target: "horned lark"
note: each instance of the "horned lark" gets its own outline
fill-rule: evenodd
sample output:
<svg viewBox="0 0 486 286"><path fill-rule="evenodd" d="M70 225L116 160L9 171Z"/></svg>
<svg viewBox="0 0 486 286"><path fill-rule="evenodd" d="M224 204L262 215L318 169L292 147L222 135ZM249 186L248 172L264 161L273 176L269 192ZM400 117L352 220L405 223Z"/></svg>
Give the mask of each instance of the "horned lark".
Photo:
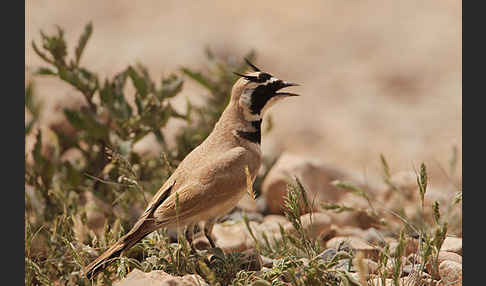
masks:
<svg viewBox="0 0 486 286"><path fill-rule="evenodd" d="M262 118L268 108L281 99L298 94L286 92L277 92L283 88L298 85L277 79L269 73L263 72L247 60L253 72L246 74L236 74L242 77L236 81L232 89L230 102L215 125L211 134L182 161L174 172L154 196L141 216L131 230L101 255L86 267L85 272L88 278L92 277L110 263L111 258L118 256L122 251L131 247L148 234L160 228L186 226L186 236L191 243L193 227L197 222L205 221L204 232L212 247L215 247L211 234L215 220L231 211L246 192L248 175L254 181L261 164L261 152L260 147Z"/></svg>

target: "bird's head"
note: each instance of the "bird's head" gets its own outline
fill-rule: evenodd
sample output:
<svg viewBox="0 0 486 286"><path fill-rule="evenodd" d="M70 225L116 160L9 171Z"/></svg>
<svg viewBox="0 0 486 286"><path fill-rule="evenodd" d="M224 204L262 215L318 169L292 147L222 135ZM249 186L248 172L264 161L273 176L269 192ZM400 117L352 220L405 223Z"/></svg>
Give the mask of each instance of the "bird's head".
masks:
<svg viewBox="0 0 486 286"><path fill-rule="evenodd" d="M242 77L234 84L232 91L232 100L236 102L241 109L246 120L251 121L260 120L268 109L278 101L284 98L292 96L298 96L298 94L287 92L280 92L281 89L292 86L297 86L297 84L281 80L268 73L262 71L246 59L245 59L253 70L253 72L245 74L234 73Z"/></svg>

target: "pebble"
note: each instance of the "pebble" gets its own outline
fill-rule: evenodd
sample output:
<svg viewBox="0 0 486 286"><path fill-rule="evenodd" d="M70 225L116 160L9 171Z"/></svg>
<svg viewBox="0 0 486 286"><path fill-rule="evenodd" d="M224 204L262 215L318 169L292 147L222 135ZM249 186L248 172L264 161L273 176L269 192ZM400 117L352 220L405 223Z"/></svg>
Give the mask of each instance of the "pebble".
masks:
<svg viewBox="0 0 486 286"><path fill-rule="evenodd" d="M208 286L204 279L202 279L199 275L195 274L185 275L181 277L171 275L161 270L156 270L146 273L140 270L135 268L123 279L114 283L113 286L160 286L166 285L177 286L194 286L199 285L204 286Z"/></svg>
<svg viewBox="0 0 486 286"><path fill-rule="evenodd" d="M345 237L341 237L337 236L329 240L326 245L327 248L333 248L337 249L341 243L344 243L343 246L347 246L357 251L363 252L365 258L369 258L375 260L378 258L378 254L379 250L372 246L362 239L358 237L351 237L353 236Z"/></svg>
<svg viewBox="0 0 486 286"><path fill-rule="evenodd" d="M443 284L446 285L453 286L457 286L462 285L462 264L456 262L454 261L446 260L439 264L439 274Z"/></svg>
<svg viewBox="0 0 486 286"><path fill-rule="evenodd" d="M441 251L445 251L457 253L457 254L462 255L462 238L452 237L446 237L442 245L441 250Z"/></svg>

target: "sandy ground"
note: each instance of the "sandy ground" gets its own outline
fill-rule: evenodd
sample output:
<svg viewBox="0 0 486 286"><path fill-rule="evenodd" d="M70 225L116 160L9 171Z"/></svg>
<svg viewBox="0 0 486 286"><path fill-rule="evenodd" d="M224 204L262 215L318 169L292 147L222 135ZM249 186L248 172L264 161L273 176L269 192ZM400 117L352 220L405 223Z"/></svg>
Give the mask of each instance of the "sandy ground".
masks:
<svg viewBox="0 0 486 286"><path fill-rule="evenodd" d="M89 20L94 23L94 32L83 57L83 63L103 76L109 76L129 65L139 61L146 64L155 78L184 66L196 69L203 68L205 45L220 54L241 57L252 48L258 52L257 66L283 79L301 83L301 87L293 89L303 97L290 99L272 108L271 115L275 124L274 129L263 137L263 152L271 153L283 150L319 158L369 176L381 174L379 153L386 155L393 171L410 170L424 161L429 166L431 185L448 182L441 169L447 169L452 147L457 145L461 154L462 141L462 1L441 0L431 1L410 0L390 1L177 1L26 1L26 56L27 68L37 68L42 62L33 52L30 43L33 39L39 41L39 29L49 32L55 31L55 23L64 28L71 48ZM52 109L55 104L80 95L60 81L36 78L38 95L45 101L48 109ZM197 98L203 91L193 84L187 84L182 97ZM52 112L44 112L43 123L54 119ZM170 133L178 126L174 122L168 128ZM457 176L463 176L460 167Z"/></svg>

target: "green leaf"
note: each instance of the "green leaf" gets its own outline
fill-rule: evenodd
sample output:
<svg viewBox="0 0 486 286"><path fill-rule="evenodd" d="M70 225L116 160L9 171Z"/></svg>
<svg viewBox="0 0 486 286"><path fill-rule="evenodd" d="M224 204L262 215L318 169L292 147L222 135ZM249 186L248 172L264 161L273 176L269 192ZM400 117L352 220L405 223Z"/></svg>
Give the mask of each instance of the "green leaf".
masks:
<svg viewBox="0 0 486 286"><path fill-rule="evenodd" d="M165 145L166 144L164 136L159 129L154 130L153 132L158 143L163 144L161 145Z"/></svg>
<svg viewBox="0 0 486 286"><path fill-rule="evenodd" d="M127 70L127 73L135 87L137 91L139 96L143 99L147 97L148 91L148 87L146 82L137 72L134 68L130 66Z"/></svg>
<svg viewBox="0 0 486 286"><path fill-rule="evenodd" d="M29 134L32 129L33 125L34 127L35 120L32 120L26 124L25 129L25 135Z"/></svg>
<svg viewBox="0 0 486 286"><path fill-rule="evenodd" d="M109 134L108 130L108 126L100 123L94 118L92 117L84 117L88 125L87 131L89 136L90 136L95 140L101 140L108 141Z"/></svg>
<svg viewBox="0 0 486 286"><path fill-rule="evenodd" d="M87 87L85 88L89 88L92 93L98 88L98 78L95 74L88 70L84 68L77 68L76 71L79 72L80 79L83 80L83 84Z"/></svg>
<svg viewBox="0 0 486 286"><path fill-rule="evenodd" d="M389 179L391 175L390 174L390 169L388 164L383 154L380 154L380 157L384 172L385 172L385 179Z"/></svg>
<svg viewBox="0 0 486 286"><path fill-rule="evenodd" d="M440 222L440 217L441 217L440 213L440 209L439 202L437 201L435 201L432 207L433 208L433 212L434 220L436 223L437 224L441 223Z"/></svg>
<svg viewBox="0 0 486 286"><path fill-rule="evenodd" d="M58 68L58 73L60 78L65 81L69 83L79 90L79 91L83 92L85 91L84 87L81 82L77 74L72 71L67 69L67 68L61 66L61 67Z"/></svg>
<svg viewBox="0 0 486 286"><path fill-rule="evenodd" d="M33 149L32 154L34 161L42 163L44 159L43 158L41 154L42 144L42 134L41 130L38 130L38 132L36 136L36 142Z"/></svg>
<svg viewBox="0 0 486 286"><path fill-rule="evenodd" d="M181 69L184 74L188 76L195 81L212 92L216 92L218 90L217 89L212 82L212 81L205 76L203 75L199 72L194 72L187 68L183 68Z"/></svg>
<svg viewBox="0 0 486 286"><path fill-rule="evenodd" d="M39 48L37 46L33 40L32 42L32 46L35 52L40 58L49 63L54 64L54 62L50 59L49 59L45 53L41 52Z"/></svg>
<svg viewBox="0 0 486 286"><path fill-rule="evenodd" d="M67 48L66 43L64 39L64 32L58 25L57 28L58 32L57 36L48 36L42 33L41 30L41 35L43 39L43 46L52 56L54 60L56 66L65 66L65 58L67 54Z"/></svg>
<svg viewBox="0 0 486 286"><path fill-rule="evenodd" d="M126 102L125 97L123 91L126 81L127 76L126 72L122 72L115 76L111 83L106 79L104 85L100 92L100 97L103 105L107 107L112 113L114 117L120 120L126 120L132 116L132 109L130 105Z"/></svg>
<svg viewBox="0 0 486 286"><path fill-rule="evenodd" d="M57 75L57 73L48 68L42 67L38 69L35 73L35 74L40 75Z"/></svg>
<svg viewBox="0 0 486 286"><path fill-rule="evenodd" d="M346 211L352 211L356 210L352 207L350 207L343 205L337 204L335 203L321 202L321 207L326 210L331 210L335 212L336 213L340 213Z"/></svg>
<svg viewBox="0 0 486 286"><path fill-rule="evenodd" d="M428 180L428 178L425 164L423 163L421 163L420 169L420 173L421 174L417 175L417 183L419 187L419 189L422 205L422 209L424 206L424 199L427 188Z"/></svg>
<svg viewBox="0 0 486 286"><path fill-rule="evenodd" d="M152 80L150 76L147 68L142 64L138 62L136 65L136 67L141 73L142 77L144 80L147 86L147 93L149 93L154 92L155 88L155 85Z"/></svg>
<svg viewBox="0 0 486 286"><path fill-rule="evenodd" d="M175 77L177 76L173 76L162 80L162 87L160 93L160 100L173 97L179 93L182 89L184 83L182 79Z"/></svg>
<svg viewBox="0 0 486 286"><path fill-rule="evenodd" d="M454 145L452 148L452 154L450 159L449 162L450 175L451 177L454 176L458 159L458 149L457 145Z"/></svg>
<svg viewBox="0 0 486 286"><path fill-rule="evenodd" d="M81 116L79 112L73 111L68 109L64 109L64 113L68 121L75 129L80 130L85 130L86 128L86 124Z"/></svg>
<svg viewBox="0 0 486 286"><path fill-rule="evenodd" d="M28 83L25 89L25 106L30 109L31 105L32 107L33 97L33 86L32 82L28 82Z"/></svg>
<svg viewBox="0 0 486 286"><path fill-rule="evenodd" d="M62 163L64 167L66 172L66 182L69 184L74 188L78 187L81 183L83 178L80 172L74 167L72 165L69 161L66 161Z"/></svg>
<svg viewBox="0 0 486 286"><path fill-rule="evenodd" d="M34 86L32 82L29 82L26 87L25 92L25 99L24 103L27 110L31 113L33 117L33 121L37 120L40 114L40 110L42 106L41 102L39 102L38 98L34 97Z"/></svg>
<svg viewBox="0 0 486 286"><path fill-rule="evenodd" d="M331 182L331 184L339 188L352 191L353 193L366 199L369 199L368 194L362 190L362 189L357 186L353 185L352 184L337 180Z"/></svg>
<svg viewBox="0 0 486 286"><path fill-rule="evenodd" d="M83 33L79 39L77 47L75 49L75 55L76 65L78 65L81 57L88 41L92 34L93 28L92 24L91 22L86 25Z"/></svg>
<svg viewBox="0 0 486 286"><path fill-rule="evenodd" d="M108 138L108 127L105 125L100 123L91 115L82 111L75 111L67 109L64 109L64 113L67 119L74 128L81 131L81 130L86 131L91 138L95 140L101 139L106 141Z"/></svg>

